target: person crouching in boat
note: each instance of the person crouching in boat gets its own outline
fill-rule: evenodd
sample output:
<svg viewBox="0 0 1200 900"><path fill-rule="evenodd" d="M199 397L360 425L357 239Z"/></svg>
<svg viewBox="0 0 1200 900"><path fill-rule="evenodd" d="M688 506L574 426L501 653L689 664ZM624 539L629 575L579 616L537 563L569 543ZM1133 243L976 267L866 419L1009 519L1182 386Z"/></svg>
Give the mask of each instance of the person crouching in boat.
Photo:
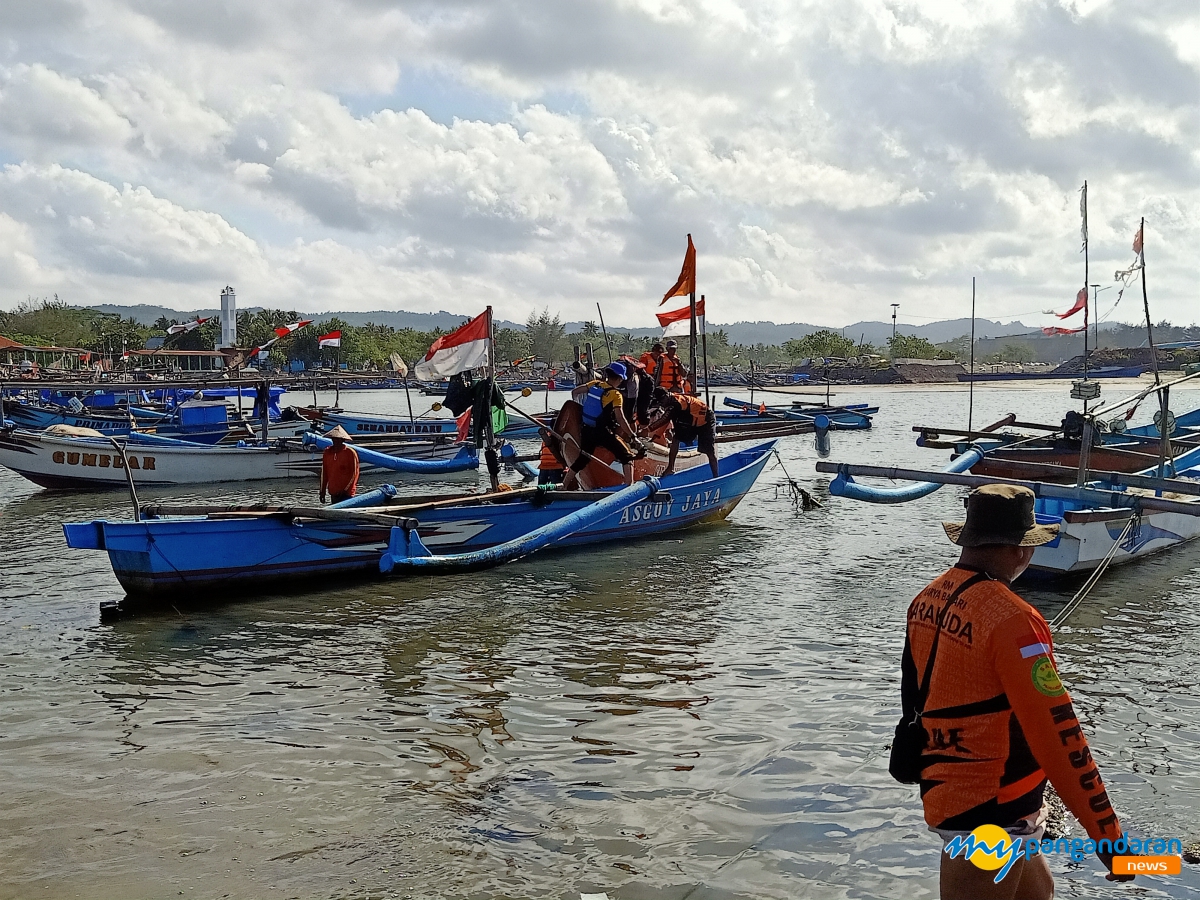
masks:
<svg viewBox="0 0 1200 900"><path fill-rule="evenodd" d="M662 426L668 419L673 427L673 435L670 446L667 467L663 472L663 476L674 474L674 467L681 443L697 442L698 451L707 456L713 478L719 476L719 466L715 448L715 416L709 407L700 399L683 393L669 392L659 388L654 393L655 404L659 411L658 415L652 418L650 425L652 431Z"/></svg>
<svg viewBox="0 0 1200 900"><path fill-rule="evenodd" d="M623 411L624 398L620 389L627 376L625 365L615 361L601 370L602 379L592 381L572 391L572 398L582 404L581 453L569 468L563 482L565 487L572 488L576 485L575 473L583 470L591 460L591 455L599 446L609 450L622 465L626 486L633 483L633 461L638 457L630 445L637 446L639 442Z"/></svg>
<svg viewBox="0 0 1200 900"><path fill-rule="evenodd" d="M325 435L332 441L332 445L323 451L322 458L320 493L320 502L325 504L327 490L333 504L355 497L359 475L359 461L356 451L346 444L352 439L340 424Z"/></svg>
<svg viewBox="0 0 1200 900"><path fill-rule="evenodd" d="M558 439L545 427L538 429L543 442L539 459L538 476L538 485L553 485L562 484L564 477L564 465L560 460L556 448L561 445Z"/></svg>
<svg viewBox="0 0 1200 900"><path fill-rule="evenodd" d="M1044 793L1048 779L1095 844L1097 855L1114 881L1132 881L1132 876L1112 874L1114 844L1122 838L1122 829L1056 665L1049 626L1039 612L1013 592L1009 584L1027 569L1036 547L1054 540L1059 526L1035 524L1033 491L1021 486L985 485L969 494L965 523L942 523L951 541L963 548L958 563L927 586L908 607L901 687L903 715L893 741L889 771L901 783L920 784L925 821L943 839L939 886L943 900L980 900L1015 897L1048 900L1054 895L1054 881L1043 855L1025 856L1024 849L1042 838L1045 826ZM978 867L969 855L968 837L982 826L991 826L992 836L974 835L989 844L1021 839L1021 855L998 882L996 868Z"/></svg>

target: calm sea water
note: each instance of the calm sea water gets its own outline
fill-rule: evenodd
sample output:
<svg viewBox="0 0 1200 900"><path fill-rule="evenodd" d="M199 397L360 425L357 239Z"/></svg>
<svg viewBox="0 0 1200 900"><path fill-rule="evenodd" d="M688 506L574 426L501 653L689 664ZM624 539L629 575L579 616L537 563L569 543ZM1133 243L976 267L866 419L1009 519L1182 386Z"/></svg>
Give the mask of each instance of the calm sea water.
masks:
<svg viewBox="0 0 1200 900"><path fill-rule="evenodd" d="M129 515L124 494L54 495L0 469L0 898L263 897L574 897L599 891L613 898L903 898L935 896L939 845L924 827L915 790L889 781L885 752L898 712L898 668L907 602L955 557L938 523L962 514L961 493L951 488L898 508L827 499L809 435L780 444L786 472L826 501L817 512L799 513L777 488L784 474L774 466L725 525L662 539L533 558L484 574L349 585L342 589L174 606L156 614L101 621L98 605L122 596L104 554L65 549L60 522ZM1058 638L1058 656L1119 813L1132 831L1200 839L1200 698L1196 697L1199 545L1108 574ZM967 395L956 390L849 388L838 400L882 404L872 432L834 434L835 460L942 467L947 454L915 448L911 424L965 424ZM1198 869L1129 886L1109 885L1093 861L1053 864L1062 897L1200 897ZM1014 410L1023 419L1057 420L1068 402L1061 386L976 391L977 426ZM315 497L315 483L173 491L158 497L296 500ZM403 392L343 394L348 409L401 412ZM1052 614L1065 595L1042 591L1029 597ZM1200 393L1178 391L1175 407L1191 409Z"/></svg>

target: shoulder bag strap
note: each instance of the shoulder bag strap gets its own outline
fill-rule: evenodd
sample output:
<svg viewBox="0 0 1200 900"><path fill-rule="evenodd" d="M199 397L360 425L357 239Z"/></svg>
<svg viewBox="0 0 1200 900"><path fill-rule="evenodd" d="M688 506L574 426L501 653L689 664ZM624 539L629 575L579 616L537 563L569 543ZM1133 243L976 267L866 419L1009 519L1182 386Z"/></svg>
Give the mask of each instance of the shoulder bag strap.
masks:
<svg viewBox="0 0 1200 900"><path fill-rule="evenodd" d="M986 573L978 572L965 580L953 591L935 620L935 633L931 646L922 681L920 685L916 705L916 713L918 718L922 715L927 699L931 684L931 678L944 618L951 604L964 592L973 585L991 578Z"/></svg>

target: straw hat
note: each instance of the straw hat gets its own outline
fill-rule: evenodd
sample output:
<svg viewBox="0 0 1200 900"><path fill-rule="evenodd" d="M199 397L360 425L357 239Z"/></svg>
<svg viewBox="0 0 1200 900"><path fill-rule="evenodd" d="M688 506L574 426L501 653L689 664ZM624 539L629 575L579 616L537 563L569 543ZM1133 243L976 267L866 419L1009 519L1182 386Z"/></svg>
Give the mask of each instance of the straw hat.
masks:
<svg viewBox="0 0 1200 900"><path fill-rule="evenodd" d="M967 514L966 521L960 523L942 522L944 529L951 542L964 547L976 547L988 545L1002 545L1028 547L1049 543L1057 537L1060 525L1037 525L1034 512L1035 494L1028 488L1014 485L993 484L980 487L970 493L966 502Z"/></svg>
<svg viewBox="0 0 1200 900"><path fill-rule="evenodd" d="M352 442L352 438L341 425L340 424L325 434L326 437L332 440L337 440L339 439L343 441Z"/></svg>

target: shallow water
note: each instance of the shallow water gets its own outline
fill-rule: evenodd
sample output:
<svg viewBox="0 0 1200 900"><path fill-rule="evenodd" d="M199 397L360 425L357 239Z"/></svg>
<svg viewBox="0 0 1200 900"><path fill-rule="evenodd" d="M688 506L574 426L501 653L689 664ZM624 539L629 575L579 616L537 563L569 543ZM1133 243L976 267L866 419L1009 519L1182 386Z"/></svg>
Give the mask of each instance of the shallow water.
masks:
<svg viewBox="0 0 1200 900"><path fill-rule="evenodd" d="M950 489L898 508L827 499L809 435L780 443L785 469L826 502L816 512L796 513L773 467L725 525L663 539L533 558L484 574L361 584L303 594L177 605L162 612L101 621L98 605L122 596L103 553L66 551L60 522L129 515L123 494L61 496L0 473L0 897L571 897L604 890L612 898L936 897L937 842L923 827L917 793L888 779L885 752L898 712L898 666L906 604L955 557L938 522L962 515L961 493ZM1059 659L1119 813L1132 831L1200 839L1200 702L1196 695L1200 545L1109 573L1057 638ZM958 390L850 388L838 401L878 401L883 407L870 433L835 433L832 459L941 468L946 454L914 447L911 424L964 424L967 394ZM1128 887L1107 884L1093 861L1053 864L1061 896L1200 896L1198 869ZM1016 410L1022 419L1055 420L1068 400L1062 386L976 390L975 425ZM316 482L157 493L158 498L313 499ZM343 394L347 408L401 412L404 392ZM1052 614L1066 597L1044 589L1028 596ZM1179 391L1174 406L1191 409L1200 393Z"/></svg>

